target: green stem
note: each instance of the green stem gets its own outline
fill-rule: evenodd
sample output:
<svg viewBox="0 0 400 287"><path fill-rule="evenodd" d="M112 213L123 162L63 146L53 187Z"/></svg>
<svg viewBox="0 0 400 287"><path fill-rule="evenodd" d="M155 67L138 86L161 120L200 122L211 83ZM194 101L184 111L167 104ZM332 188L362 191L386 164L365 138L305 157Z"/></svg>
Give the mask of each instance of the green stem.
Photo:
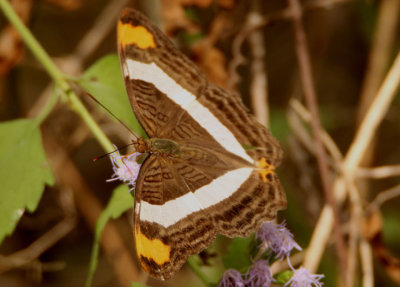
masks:
<svg viewBox="0 0 400 287"><path fill-rule="evenodd" d="M213 286L213 283L208 279L207 275L203 273L200 267L197 262L198 260L198 255L193 255L188 258L187 262L189 266L192 270L206 286Z"/></svg>
<svg viewBox="0 0 400 287"><path fill-rule="evenodd" d="M38 60L44 67L47 72L54 81L66 95L72 107L82 118L106 152L110 152L114 150L112 144L94 120L72 89L62 73L54 63L46 52L17 15L10 4L7 0L0 0L0 7L10 22L17 30L26 44ZM48 115L55 103L53 98L50 98L50 102L46 104L44 109L42 110L37 119L41 123L47 115Z"/></svg>

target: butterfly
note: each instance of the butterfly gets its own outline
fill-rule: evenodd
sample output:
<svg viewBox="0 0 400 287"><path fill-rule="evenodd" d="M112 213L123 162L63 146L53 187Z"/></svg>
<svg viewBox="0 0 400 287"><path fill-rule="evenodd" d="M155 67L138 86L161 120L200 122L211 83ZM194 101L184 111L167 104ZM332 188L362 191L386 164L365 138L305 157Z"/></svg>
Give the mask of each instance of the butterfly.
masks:
<svg viewBox="0 0 400 287"><path fill-rule="evenodd" d="M249 112L237 94L217 86L208 80L200 69L173 45L168 38L140 12L126 8L122 13L118 25L117 33L120 62L128 96L135 115L147 134L147 139L140 138L134 141L136 150L147 154L138 174L135 191L134 232L137 255L144 270L157 279L169 279L180 269L190 255L198 253L210 245L218 233L230 237L247 237L265 221L274 219L278 211L286 207L286 196L274 169L281 161L282 151L278 143L271 135Z"/></svg>

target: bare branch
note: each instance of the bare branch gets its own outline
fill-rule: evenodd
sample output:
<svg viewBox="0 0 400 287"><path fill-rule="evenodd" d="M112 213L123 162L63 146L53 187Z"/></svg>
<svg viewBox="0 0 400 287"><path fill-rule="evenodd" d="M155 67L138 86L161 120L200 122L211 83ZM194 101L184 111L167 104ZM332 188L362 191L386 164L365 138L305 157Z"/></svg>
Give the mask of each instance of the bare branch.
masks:
<svg viewBox="0 0 400 287"><path fill-rule="evenodd" d="M334 231L336 247L342 274L345 274L346 270L346 248L340 224L338 209L332 193L328 167L325 150L322 143L321 136L321 125L318 112L318 107L312 71L310 58L308 50L306 37L302 21L302 11L298 0L288 0L292 12L296 44L296 51L299 64L300 74L304 95L307 105L312 117L311 125L315 141L317 162L320 170L321 179L327 203L332 208L334 221Z"/></svg>

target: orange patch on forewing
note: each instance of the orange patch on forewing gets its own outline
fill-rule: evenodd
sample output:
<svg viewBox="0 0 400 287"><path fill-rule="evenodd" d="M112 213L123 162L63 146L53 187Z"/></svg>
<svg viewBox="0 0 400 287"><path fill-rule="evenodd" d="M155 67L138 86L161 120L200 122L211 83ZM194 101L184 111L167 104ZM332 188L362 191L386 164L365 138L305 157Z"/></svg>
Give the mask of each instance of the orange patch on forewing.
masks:
<svg viewBox="0 0 400 287"><path fill-rule="evenodd" d="M268 175L271 175L275 173L274 171L275 167L275 166L267 162L265 158L260 158L256 163L257 170L261 178L264 182L268 182Z"/></svg>
<svg viewBox="0 0 400 287"><path fill-rule="evenodd" d="M137 45L141 49L145 49L152 48L156 47L153 34L144 26L135 26L130 23L124 23L120 21L118 25L118 39L119 43L123 46L133 44Z"/></svg>
<svg viewBox="0 0 400 287"><path fill-rule="evenodd" d="M152 260L159 265L162 265L170 260L170 255L171 247L165 244L159 239L148 239L144 234L139 231L141 230L135 230L135 236L136 248L139 259L142 256Z"/></svg>

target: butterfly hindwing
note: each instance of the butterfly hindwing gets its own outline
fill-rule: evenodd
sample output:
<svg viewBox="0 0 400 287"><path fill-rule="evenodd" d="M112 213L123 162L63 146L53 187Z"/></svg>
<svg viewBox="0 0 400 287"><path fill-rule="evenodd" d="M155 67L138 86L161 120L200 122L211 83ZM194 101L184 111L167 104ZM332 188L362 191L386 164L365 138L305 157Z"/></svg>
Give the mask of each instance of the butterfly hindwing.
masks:
<svg viewBox="0 0 400 287"><path fill-rule="evenodd" d="M283 190L274 189L275 185L281 186L275 174L272 181L267 183L260 181L258 173L249 167L227 170L218 169L218 173L214 173L213 166L189 164L185 161L170 160L162 157L151 156L144 163L139 175L136 187L135 216L134 224L137 250L139 258L145 270L153 276L162 279L168 279L183 265L189 255L197 254L211 243L219 233L230 237L241 236L247 236L254 231L254 226L259 226L263 221L273 219L276 215L276 210L281 207L282 203L275 200Z"/></svg>

